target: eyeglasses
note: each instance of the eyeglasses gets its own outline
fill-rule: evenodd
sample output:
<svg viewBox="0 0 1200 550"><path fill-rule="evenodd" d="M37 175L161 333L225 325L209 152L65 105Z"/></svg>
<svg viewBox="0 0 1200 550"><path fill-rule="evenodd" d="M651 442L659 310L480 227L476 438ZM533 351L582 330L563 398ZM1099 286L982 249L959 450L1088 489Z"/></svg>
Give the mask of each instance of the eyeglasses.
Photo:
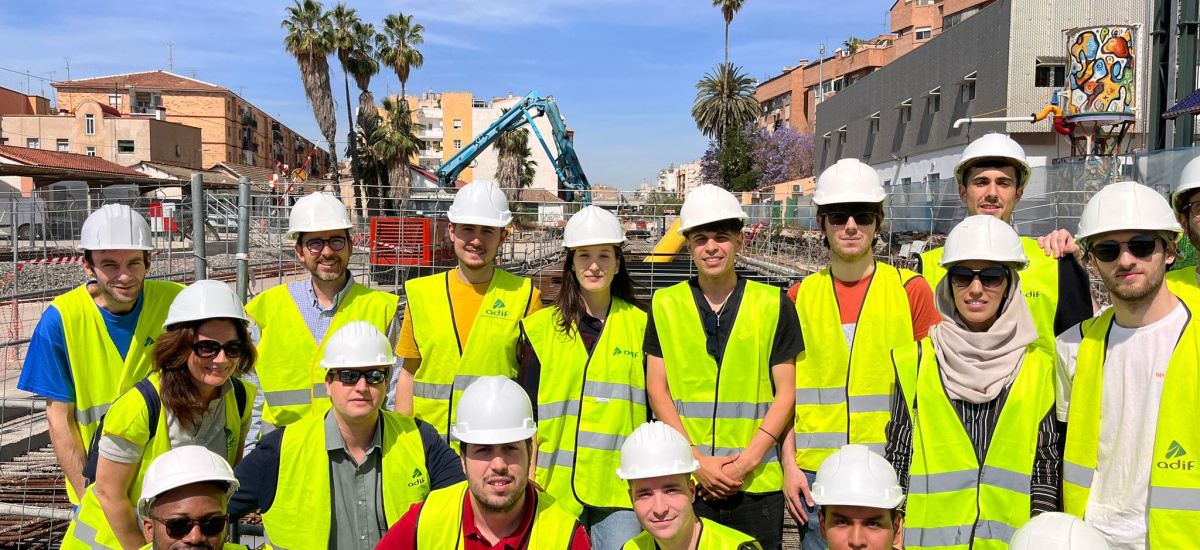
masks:
<svg viewBox="0 0 1200 550"><path fill-rule="evenodd" d="M988 288L997 288L1004 284L1008 274L1007 269L998 267L988 268L980 270L972 270L968 268L960 266L948 268L947 273L952 285L958 288L965 288L970 286L977 277L982 286Z"/></svg>
<svg viewBox="0 0 1200 550"><path fill-rule="evenodd" d="M207 537L212 537L222 533L228 521L228 515L206 517L201 519L181 518L164 519L149 515L151 519L160 523L165 527L167 535L173 539L181 539L185 537L198 525L202 534Z"/></svg>
<svg viewBox="0 0 1200 550"><path fill-rule="evenodd" d="M1151 256L1157 250L1158 238L1146 235L1138 235L1124 243L1111 240L1102 241L1091 246L1089 250L1097 260L1108 263L1114 261L1120 256L1122 244L1135 258L1145 259Z"/></svg>
<svg viewBox="0 0 1200 550"><path fill-rule="evenodd" d="M857 212L853 213L843 212L832 212L825 215L827 223L833 226L843 226L847 224L849 219L852 217L857 225L862 226L870 225L874 224L877 218L877 214L873 212Z"/></svg>
<svg viewBox="0 0 1200 550"><path fill-rule="evenodd" d="M337 252L343 250L349 242L347 238L342 236L336 236L328 239L323 239L315 238L304 241L305 248L311 253L318 254L322 252L327 245L332 251Z"/></svg>
<svg viewBox="0 0 1200 550"><path fill-rule="evenodd" d="M373 385L380 384L388 379L388 370L361 370L343 369L330 372L330 376L335 376L342 383L348 385L356 385L361 378L365 377L368 384Z"/></svg>
<svg viewBox="0 0 1200 550"><path fill-rule="evenodd" d="M1200 217L1200 200L1191 202L1184 206L1183 209L1187 216L1193 218Z"/></svg>
<svg viewBox="0 0 1200 550"><path fill-rule="evenodd" d="M216 357L223 349L227 358L234 359L238 359L247 351L247 344L241 340L235 340L227 342L223 344L214 340L200 340L193 344L192 349L195 355L200 358L207 359Z"/></svg>

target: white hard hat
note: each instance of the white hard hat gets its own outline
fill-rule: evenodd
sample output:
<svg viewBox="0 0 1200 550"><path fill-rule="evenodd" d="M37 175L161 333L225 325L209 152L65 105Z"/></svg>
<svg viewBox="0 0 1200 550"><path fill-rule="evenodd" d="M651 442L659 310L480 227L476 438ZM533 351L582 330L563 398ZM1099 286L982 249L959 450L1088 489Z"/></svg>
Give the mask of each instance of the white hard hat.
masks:
<svg viewBox="0 0 1200 550"><path fill-rule="evenodd" d="M115 250L134 250L151 251L155 249L152 243L150 228L145 218L125 204L106 204L90 214L82 225L78 249L82 251Z"/></svg>
<svg viewBox="0 0 1200 550"><path fill-rule="evenodd" d="M507 199L501 189L491 181L483 180L477 180L459 189L447 213L450 223L488 226L493 227L506 227L512 222L512 216Z"/></svg>
<svg viewBox="0 0 1200 550"><path fill-rule="evenodd" d="M967 217L953 228L946 239L940 265L944 267L956 263L973 260L983 260L1001 263L1020 271L1028 267L1029 261L1019 236L1011 226L1003 221L990 215L981 214Z"/></svg>
<svg viewBox="0 0 1200 550"><path fill-rule="evenodd" d="M847 203L884 203L886 195L877 172L857 159L848 158L841 160L821 173L817 180L812 202L818 206Z"/></svg>
<svg viewBox="0 0 1200 550"><path fill-rule="evenodd" d="M1010 544L1010 550L1108 550L1109 546L1099 531L1079 518L1069 514L1057 512L1045 512L1031 519L1015 532Z"/></svg>
<svg viewBox="0 0 1200 550"><path fill-rule="evenodd" d="M811 491L812 499L821 506L859 506L884 509L895 509L904 501L904 489L900 486L895 470L887 460L864 445L850 444L829 455L819 467Z"/></svg>
<svg viewBox="0 0 1200 550"><path fill-rule="evenodd" d="M456 422L450 429L450 435L460 442L486 445L517 442L526 440L536 435L536 424L533 418L533 410L528 394L515 382L503 376L488 376L479 378L463 391L457 405Z"/></svg>
<svg viewBox="0 0 1200 550"><path fill-rule="evenodd" d="M1090 199L1085 206L1081 215L1076 240L1087 240L1091 237L1108 232L1129 230L1169 232L1174 233L1175 240L1182 236L1183 231L1177 220L1174 211L1163 196L1149 187L1133 181L1124 181L1105 186Z"/></svg>
<svg viewBox="0 0 1200 550"><path fill-rule="evenodd" d="M967 170L972 166L981 162L991 160L1005 162L1012 165L1016 168L1019 188L1023 186L1029 181L1031 170L1022 147L1015 141L1005 134L989 133L970 143L964 150L959 162L955 168L955 178L961 186L967 184L964 180Z"/></svg>
<svg viewBox="0 0 1200 550"><path fill-rule="evenodd" d="M625 235L618 218L608 210L592 205L584 208L570 217L564 230L563 243L564 248L572 248L603 244L622 245L625 241Z"/></svg>
<svg viewBox="0 0 1200 550"><path fill-rule="evenodd" d="M209 279L205 279L193 283L179 292L171 303L166 319L163 324L163 330L169 330L170 326L186 322L223 318L234 319L246 324L249 320L241 302L231 287L226 283Z"/></svg>
<svg viewBox="0 0 1200 550"><path fill-rule="evenodd" d="M232 469L225 459L202 446L194 445L187 445L172 449L154 459L146 471L138 504L139 511L143 516L147 515L154 499L171 490L195 483L212 482L227 484L226 500L237 490L239 484Z"/></svg>
<svg viewBox="0 0 1200 550"><path fill-rule="evenodd" d="M368 321L355 321L346 324L330 336L324 348L324 356L320 365L323 369L334 369L388 366L395 365L396 358L389 340L381 331Z"/></svg>
<svg viewBox="0 0 1200 550"><path fill-rule="evenodd" d="M680 474L691 474L700 467L691 450L691 446L685 437L672 427L662 422L652 421L641 425L622 443L619 467L616 471L617 476L624 480L641 479Z"/></svg>
<svg viewBox="0 0 1200 550"><path fill-rule="evenodd" d="M353 226L344 204L334 196L323 192L315 192L297 200L290 212L288 231L285 237L290 240L297 239L301 233L307 233L343 229L351 229Z"/></svg>
<svg viewBox="0 0 1200 550"><path fill-rule="evenodd" d="M1200 188L1200 156L1187 163L1183 169L1179 179L1176 183L1172 190L1171 199L1171 203L1178 213L1178 208L1183 205L1178 204L1178 199L1181 194L1187 191Z"/></svg>
<svg viewBox="0 0 1200 550"><path fill-rule="evenodd" d="M681 236L689 229L717 221L737 219L744 220L748 218L737 198L727 190L711 184L704 184L696 187L688 193L680 210L681 227L678 232Z"/></svg>

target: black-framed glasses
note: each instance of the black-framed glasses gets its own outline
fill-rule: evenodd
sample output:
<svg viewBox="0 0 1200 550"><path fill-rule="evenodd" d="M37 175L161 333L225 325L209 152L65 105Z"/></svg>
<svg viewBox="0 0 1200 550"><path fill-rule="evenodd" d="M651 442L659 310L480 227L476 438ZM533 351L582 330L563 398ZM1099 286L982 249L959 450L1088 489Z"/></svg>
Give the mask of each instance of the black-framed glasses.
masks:
<svg viewBox="0 0 1200 550"><path fill-rule="evenodd" d="M166 519L148 515L152 520L160 523L165 527L167 535L173 539L183 539L192 531L195 526L199 526L202 535L209 537L217 536L223 532L228 522L228 515L212 516L198 519L188 518L176 518Z"/></svg>
<svg viewBox="0 0 1200 550"><path fill-rule="evenodd" d="M832 212L825 214L827 223L833 226L843 226L847 224L849 219L853 218L856 224L860 226L865 226L874 224L877 219L877 214L873 212L856 212L852 213L846 212Z"/></svg>
<svg viewBox="0 0 1200 550"><path fill-rule="evenodd" d="M1200 200L1197 200L1184 205L1183 210L1188 217L1193 218L1200 217Z"/></svg>
<svg viewBox="0 0 1200 550"><path fill-rule="evenodd" d="M1159 238L1147 235L1138 235L1125 242L1120 242L1113 240L1108 240L1097 243L1089 247L1089 250L1097 260L1105 263L1115 261L1120 256L1122 245L1132 255L1139 259L1145 259L1154 254L1157 249Z"/></svg>
<svg viewBox="0 0 1200 550"><path fill-rule="evenodd" d="M348 245L349 241L345 236L336 236L328 239L312 238L305 241L304 246L310 253L317 254L321 253L327 245L332 251L337 252L342 250Z"/></svg>
<svg viewBox="0 0 1200 550"><path fill-rule="evenodd" d="M213 358L217 356L221 350L224 350L226 357L233 359L237 359L244 355L247 349L247 343L241 340L232 340L223 344L214 340L200 340L193 344L192 349L195 355L200 358L207 359Z"/></svg>
<svg viewBox="0 0 1200 550"><path fill-rule="evenodd" d="M342 383L348 385L356 385L361 378L365 377L368 384L373 385L379 384L385 382L388 377L388 370L364 370L342 369L333 371L330 374L336 377Z"/></svg>
<svg viewBox="0 0 1200 550"><path fill-rule="evenodd" d="M974 270L961 266L953 266L946 271L952 285L958 288L965 288L970 286L977 277L980 281L981 285L987 288L997 288L1004 284L1008 274L1007 269L1000 267L987 268L980 270Z"/></svg>

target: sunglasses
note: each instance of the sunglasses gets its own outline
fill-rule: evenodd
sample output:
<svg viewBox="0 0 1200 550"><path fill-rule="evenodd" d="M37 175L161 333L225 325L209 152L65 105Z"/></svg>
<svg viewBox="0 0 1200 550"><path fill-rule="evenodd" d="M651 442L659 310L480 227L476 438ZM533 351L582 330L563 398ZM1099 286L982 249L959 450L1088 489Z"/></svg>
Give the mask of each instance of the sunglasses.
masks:
<svg viewBox="0 0 1200 550"><path fill-rule="evenodd" d="M230 341L222 344L214 340L201 340L193 344L192 349L195 355L200 358L207 359L213 358L217 356L221 350L224 350L226 357L233 359L238 359L246 352L247 348L246 342L239 340Z"/></svg>
<svg viewBox="0 0 1200 550"><path fill-rule="evenodd" d="M1132 238L1128 241L1123 243L1111 240L1102 241L1091 246L1089 250L1097 260L1108 263L1114 261L1121 255L1122 244L1130 254L1139 259L1149 258L1157 250L1158 238L1146 235L1141 235Z"/></svg>
<svg viewBox="0 0 1200 550"><path fill-rule="evenodd" d="M1007 269L998 267L988 268L980 270L972 270L968 268L960 266L956 266L948 269L947 274L952 285L958 288L965 288L970 286L977 277L984 288L997 288L1004 284L1008 274Z"/></svg>
<svg viewBox="0 0 1200 550"><path fill-rule="evenodd" d="M181 518L164 519L150 515L151 519L160 523L165 527L167 535L173 539L183 539L198 525L202 534L207 537L217 536L223 532L228 521L228 515L214 516L199 519Z"/></svg>
<svg viewBox="0 0 1200 550"><path fill-rule="evenodd" d="M368 384L373 385L380 384L388 379L388 370L358 370L344 369L331 372L329 376L335 376L342 383L348 385L356 385L361 378L365 377Z"/></svg>
<svg viewBox="0 0 1200 550"><path fill-rule="evenodd" d="M874 224L877 218L877 214L873 212L857 212L853 213L843 212L833 212L825 215L827 223L833 226L843 226L847 224L849 219L853 218L856 224L860 226L870 225Z"/></svg>
<svg viewBox="0 0 1200 550"><path fill-rule="evenodd" d="M342 236L336 236L328 239L322 239L316 238L310 239L304 242L304 246L310 253L317 254L321 253L327 245L332 251L337 252L343 250L349 242L347 238Z"/></svg>

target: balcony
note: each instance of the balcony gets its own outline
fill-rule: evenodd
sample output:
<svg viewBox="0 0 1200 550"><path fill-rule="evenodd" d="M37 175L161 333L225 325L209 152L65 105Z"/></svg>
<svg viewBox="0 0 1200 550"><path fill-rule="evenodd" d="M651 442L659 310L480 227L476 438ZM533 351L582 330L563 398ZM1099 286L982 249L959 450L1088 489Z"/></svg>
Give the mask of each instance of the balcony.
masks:
<svg viewBox="0 0 1200 550"><path fill-rule="evenodd" d="M418 155L420 159L442 159L442 150L426 149L420 150Z"/></svg>
<svg viewBox="0 0 1200 550"><path fill-rule="evenodd" d="M435 128L433 129L423 129L418 131L418 138L426 140L442 140L444 137L444 128Z"/></svg>
<svg viewBox="0 0 1200 550"><path fill-rule="evenodd" d="M419 108L417 111L419 122L440 121L443 117L443 113L441 108Z"/></svg>

